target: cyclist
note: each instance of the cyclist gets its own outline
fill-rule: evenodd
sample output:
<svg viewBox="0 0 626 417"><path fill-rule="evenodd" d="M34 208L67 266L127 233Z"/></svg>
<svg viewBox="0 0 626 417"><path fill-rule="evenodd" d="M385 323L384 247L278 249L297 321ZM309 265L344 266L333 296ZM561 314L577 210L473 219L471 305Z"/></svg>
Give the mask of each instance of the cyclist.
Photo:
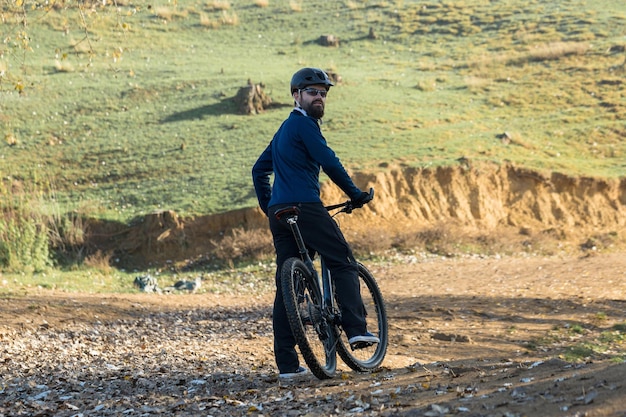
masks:
<svg viewBox="0 0 626 417"><path fill-rule="evenodd" d="M292 233L288 225L277 220L273 214L279 209L296 205L300 210L298 222L303 238L311 252L319 254L324 258L334 280L342 317L342 325L352 346L357 348L378 343L380 339L367 331L363 304L360 294L357 265L350 248L338 226L324 207L320 198L319 172L321 168L333 182L341 188L352 201L355 207L360 207L372 199L369 194L360 190L354 183L322 134L320 126L324 113L327 94L333 84L325 72L317 68L302 68L293 75L291 81L291 92L295 106L293 110L277 131L269 144L259 157L252 170L253 181L260 208L269 218L269 226L273 236L277 264L276 279L277 288L273 309L274 352L280 378L290 378L309 371L300 365L295 347L296 343L288 322L279 280L281 267L287 258L300 256ZM274 179L270 185L270 177L273 173Z"/></svg>

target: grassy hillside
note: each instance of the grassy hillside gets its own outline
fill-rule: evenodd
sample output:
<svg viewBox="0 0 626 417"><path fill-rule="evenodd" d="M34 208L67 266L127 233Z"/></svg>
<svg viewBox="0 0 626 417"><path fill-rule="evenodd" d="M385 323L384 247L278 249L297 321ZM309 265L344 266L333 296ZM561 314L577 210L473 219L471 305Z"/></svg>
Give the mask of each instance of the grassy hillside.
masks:
<svg viewBox="0 0 626 417"><path fill-rule="evenodd" d="M335 70L344 80L329 95L323 132L350 170L381 169L390 162L413 166L452 164L460 157L497 162L509 161L535 169L602 177L622 176L626 167L625 31L626 5L622 0L502 1L252 1L159 1L118 2L119 7L29 9L27 26L20 26L4 0L1 33L9 41L0 47L0 152L1 196L18 189L51 190L62 211L77 208L96 217L124 220L159 209L170 209L186 215L215 213L256 205L249 173L254 162L292 105L287 86L292 73L304 65ZM239 115L231 98L249 81L263 84L277 106L259 115ZM331 34L341 39L338 47L320 46L319 37ZM28 34L28 48L20 36L22 29Z"/></svg>

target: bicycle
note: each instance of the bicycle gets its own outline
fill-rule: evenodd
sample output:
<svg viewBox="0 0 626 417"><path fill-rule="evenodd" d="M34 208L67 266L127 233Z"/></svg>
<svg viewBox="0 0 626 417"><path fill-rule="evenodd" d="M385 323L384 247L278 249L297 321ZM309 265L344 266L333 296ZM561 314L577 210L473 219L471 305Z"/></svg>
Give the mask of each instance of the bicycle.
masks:
<svg viewBox="0 0 626 417"><path fill-rule="evenodd" d="M289 323L303 358L313 374L320 379L329 379L335 376L337 365L337 354L352 369L359 372L371 372L379 368L385 356L388 344L388 328L386 308L380 289L375 279L363 264L357 262L360 288L365 309L368 330L379 338L381 342L374 344L362 343L357 346L350 346L346 334L342 330L340 309L335 298L333 282L329 271L324 263L324 259L320 257L321 280L297 224L299 211L296 206L281 209L274 214L279 220L283 218L291 228L299 250L300 257L293 257L286 260L281 269L280 282ZM350 214L355 208L350 200L343 203L324 207L329 211L340 209L333 217L340 213ZM369 195L373 198L373 188Z"/></svg>

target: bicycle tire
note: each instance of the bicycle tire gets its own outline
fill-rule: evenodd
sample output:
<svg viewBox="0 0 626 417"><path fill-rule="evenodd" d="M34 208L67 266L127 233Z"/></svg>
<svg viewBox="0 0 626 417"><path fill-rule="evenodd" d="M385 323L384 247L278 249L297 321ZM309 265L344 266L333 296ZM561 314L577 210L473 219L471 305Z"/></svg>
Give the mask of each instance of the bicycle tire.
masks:
<svg viewBox="0 0 626 417"><path fill-rule="evenodd" d="M363 264L358 263L358 273L360 284L361 296L365 307L368 330L379 338L380 342L374 345L360 349L352 350L349 344L347 335L342 331L337 344L337 352L341 359L352 369L359 372L371 372L379 368L383 361L387 351L389 335L388 334L388 322L386 309L383 297L379 287L374 277Z"/></svg>
<svg viewBox="0 0 626 417"><path fill-rule="evenodd" d="M336 333L328 317L323 311L322 293L319 282L311 273L303 261L297 258L289 258L284 263L281 269L281 288L288 318L291 329L301 354L312 373L320 379L329 379L335 376L337 363L336 350Z"/></svg>

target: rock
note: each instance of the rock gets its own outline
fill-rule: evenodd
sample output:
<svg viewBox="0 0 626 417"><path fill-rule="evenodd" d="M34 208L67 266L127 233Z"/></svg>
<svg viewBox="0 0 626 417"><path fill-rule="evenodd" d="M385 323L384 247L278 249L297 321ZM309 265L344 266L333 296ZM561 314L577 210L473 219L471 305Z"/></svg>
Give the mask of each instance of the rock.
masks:
<svg viewBox="0 0 626 417"><path fill-rule="evenodd" d="M137 276L134 281L134 286L138 288L140 291L148 293L161 293L161 289L158 287L158 283L156 278L155 278L150 275L143 276Z"/></svg>

